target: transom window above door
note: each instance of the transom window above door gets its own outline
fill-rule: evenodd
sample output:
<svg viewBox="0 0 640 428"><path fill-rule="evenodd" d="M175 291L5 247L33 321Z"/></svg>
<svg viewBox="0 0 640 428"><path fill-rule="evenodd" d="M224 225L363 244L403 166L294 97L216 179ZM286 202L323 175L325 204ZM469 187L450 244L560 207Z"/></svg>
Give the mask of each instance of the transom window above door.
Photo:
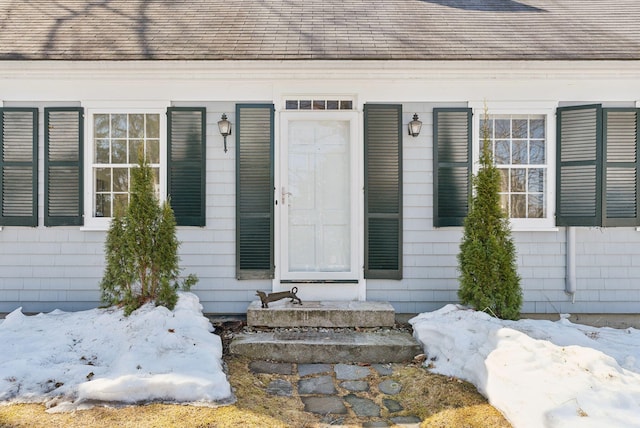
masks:
<svg viewBox="0 0 640 428"><path fill-rule="evenodd" d="M306 99L287 99L285 102L285 106L286 110L353 110L353 101L344 99L316 99L308 98Z"/></svg>

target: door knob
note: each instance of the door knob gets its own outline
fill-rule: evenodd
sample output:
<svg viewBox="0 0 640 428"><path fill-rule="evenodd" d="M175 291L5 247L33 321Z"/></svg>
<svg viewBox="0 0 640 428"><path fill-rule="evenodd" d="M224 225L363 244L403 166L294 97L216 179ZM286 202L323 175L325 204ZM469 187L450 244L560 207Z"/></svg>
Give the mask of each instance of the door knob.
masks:
<svg viewBox="0 0 640 428"><path fill-rule="evenodd" d="M281 199L282 205L285 205L287 196L292 196L292 194L291 192L287 192L284 186L282 186L281 195Z"/></svg>

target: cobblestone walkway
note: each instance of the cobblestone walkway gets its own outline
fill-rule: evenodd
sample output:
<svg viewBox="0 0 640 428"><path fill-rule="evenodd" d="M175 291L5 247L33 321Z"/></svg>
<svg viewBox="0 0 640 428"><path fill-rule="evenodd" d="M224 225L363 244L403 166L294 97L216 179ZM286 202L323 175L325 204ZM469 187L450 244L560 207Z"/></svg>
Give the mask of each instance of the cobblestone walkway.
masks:
<svg viewBox="0 0 640 428"><path fill-rule="evenodd" d="M304 364L278 363L263 361L253 361L248 365L253 374L263 373L275 376L265 387L267 393L271 395L294 397L298 396L304 406L304 410L321 416L322 422L329 426L339 426L345 418L356 418L363 427L386 427L390 426L411 427L419 427L421 421L418 417L409 415L399 415L404 409L397 397L403 386L392 378L394 364L374 364L367 366L344 364Z"/></svg>

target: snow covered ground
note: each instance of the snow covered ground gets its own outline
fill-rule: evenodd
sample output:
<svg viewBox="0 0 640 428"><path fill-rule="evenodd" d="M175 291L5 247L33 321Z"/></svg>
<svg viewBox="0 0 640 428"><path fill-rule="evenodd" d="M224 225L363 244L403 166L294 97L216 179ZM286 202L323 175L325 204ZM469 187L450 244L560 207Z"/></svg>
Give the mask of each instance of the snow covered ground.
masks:
<svg viewBox="0 0 640 428"><path fill-rule="evenodd" d="M233 400L230 386L222 369L222 345L207 318L203 316L198 297L191 293L181 293L174 311L147 304L126 318L122 310L98 309L79 312L64 312L57 310L47 314L26 316L18 309L7 315L4 321L0 320L0 403L44 402L51 412L86 408L101 402L132 403L154 401L192 403L198 405L212 405Z"/></svg>
<svg viewBox="0 0 640 428"><path fill-rule="evenodd" d="M194 293L180 293L180 299L174 311L147 305L125 318L121 310L99 309L72 313L59 311L27 317L18 309L0 321L0 403L44 402L52 412L81 409L105 402L130 403L153 401L192 403L200 406L233 402L231 388L222 369L222 347ZM534 320L504 321L455 305L449 305L437 311L421 314L411 320L416 338L420 341L429 357L426 362L436 372L472 382L509 420L516 428L541 427L640 427L640 330L596 328L570 323L566 318L556 322Z"/></svg>
<svg viewBox="0 0 640 428"><path fill-rule="evenodd" d="M414 335L421 343L428 357L425 364L432 366L434 372L470 381L516 428L569 427L640 427L640 330L628 329L595 328L571 323L564 317L556 322L536 320L504 321L455 305L449 305L437 311L421 314L410 320L414 330Z"/></svg>

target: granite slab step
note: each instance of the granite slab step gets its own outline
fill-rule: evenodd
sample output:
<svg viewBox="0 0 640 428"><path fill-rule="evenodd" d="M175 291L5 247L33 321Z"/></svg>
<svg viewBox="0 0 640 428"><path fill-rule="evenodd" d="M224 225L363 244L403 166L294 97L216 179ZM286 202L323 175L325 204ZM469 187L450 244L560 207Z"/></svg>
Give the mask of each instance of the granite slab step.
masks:
<svg viewBox="0 0 640 428"><path fill-rule="evenodd" d="M302 305L292 303L288 299L269 303L269 308L261 308L261 301L252 301L247 310L247 326L252 327L284 328L297 327L325 327L329 328L382 327L392 327L395 322L395 312L393 306L387 302L359 301L303 301Z"/></svg>
<svg viewBox="0 0 640 428"><path fill-rule="evenodd" d="M230 350L232 354L247 356L253 359L261 359L302 364L311 363L385 363L409 361L422 352L420 347L410 333L394 330L371 332L361 332L348 330L330 331L273 331L238 334L230 344Z"/></svg>

